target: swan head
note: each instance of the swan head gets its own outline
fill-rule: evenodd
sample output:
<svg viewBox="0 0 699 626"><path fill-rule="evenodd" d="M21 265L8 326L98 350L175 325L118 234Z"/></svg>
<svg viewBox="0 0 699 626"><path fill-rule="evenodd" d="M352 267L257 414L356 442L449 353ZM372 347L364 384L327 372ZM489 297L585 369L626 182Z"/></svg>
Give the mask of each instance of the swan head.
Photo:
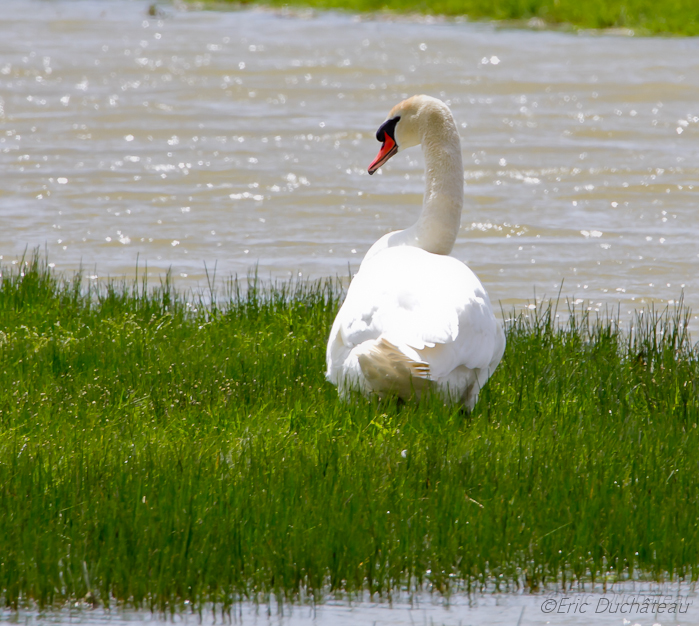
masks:
<svg viewBox="0 0 699 626"><path fill-rule="evenodd" d="M367 170L370 175L374 173L392 157L400 151L421 144L425 133L430 132L430 127L439 125L437 120L444 119L450 119L453 125L453 119L450 111L446 104L440 100L426 95L416 95L401 102L394 107L377 131L376 137L382 144L380 151Z"/></svg>

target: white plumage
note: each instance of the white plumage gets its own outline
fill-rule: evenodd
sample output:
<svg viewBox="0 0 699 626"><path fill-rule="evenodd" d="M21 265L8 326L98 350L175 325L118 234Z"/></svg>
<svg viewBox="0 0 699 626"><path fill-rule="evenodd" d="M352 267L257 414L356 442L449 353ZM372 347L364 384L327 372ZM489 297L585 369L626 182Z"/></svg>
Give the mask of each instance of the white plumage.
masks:
<svg viewBox="0 0 699 626"><path fill-rule="evenodd" d="M480 390L498 365L505 348L505 337L501 326L494 316L487 293L476 276L465 264L448 255L458 232L463 201L463 176L459 138L449 108L441 101L425 96L416 96L395 106L376 135L384 145L368 172L373 172L401 149L422 143L426 161L427 187L422 213L415 226L383 236L368 252L351 284L344 302L333 324L327 348L327 379L337 385L343 396L353 387L367 394L395 394L406 400L431 386L450 401L463 403L470 411L475 404Z"/></svg>

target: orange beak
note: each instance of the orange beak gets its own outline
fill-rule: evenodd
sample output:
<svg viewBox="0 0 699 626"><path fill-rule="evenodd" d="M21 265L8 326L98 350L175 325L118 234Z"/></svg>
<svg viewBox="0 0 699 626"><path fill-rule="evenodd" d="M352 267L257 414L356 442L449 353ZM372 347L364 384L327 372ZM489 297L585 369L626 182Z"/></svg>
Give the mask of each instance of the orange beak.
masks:
<svg viewBox="0 0 699 626"><path fill-rule="evenodd" d="M378 155L370 165L367 172L371 175L374 173L394 155L398 152L398 147L394 140L386 132L384 141Z"/></svg>

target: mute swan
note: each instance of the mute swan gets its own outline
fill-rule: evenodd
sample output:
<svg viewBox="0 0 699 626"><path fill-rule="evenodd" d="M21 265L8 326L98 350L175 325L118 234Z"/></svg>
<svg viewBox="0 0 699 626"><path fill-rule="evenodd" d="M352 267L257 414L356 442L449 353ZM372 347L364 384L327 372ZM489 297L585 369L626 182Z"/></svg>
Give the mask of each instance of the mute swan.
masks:
<svg viewBox="0 0 699 626"><path fill-rule="evenodd" d="M431 386L451 402L461 402L469 412L476 403L479 392L500 361L505 348L505 333L494 315L487 293L476 276L465 264L450 256L460 226L464 184L460 140L451 112L445 103L429 96L416 95L396 105L375 134L383 146L367 170L371 175L399 151L421 144L425 156L426 187L422 210L414 226L384 235L370 248L348 290L346 298L333 324L327 348L327 379L338 387L342 397L353 387L367 395L375 393L382 397L392 393L406 400Z"/></svg>

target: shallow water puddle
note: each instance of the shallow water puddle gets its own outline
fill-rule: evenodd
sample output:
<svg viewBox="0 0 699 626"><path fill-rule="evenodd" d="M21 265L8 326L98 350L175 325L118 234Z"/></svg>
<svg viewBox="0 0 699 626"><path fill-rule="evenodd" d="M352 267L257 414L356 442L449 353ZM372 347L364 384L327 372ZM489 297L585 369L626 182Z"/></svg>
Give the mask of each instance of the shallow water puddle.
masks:
<svg viewBox="0 0 699 626"><path fill-rule="evenodd" d="M15 624L60 626L67 625L99 626L109 624L175 623L184 625L195 624L238 624L292 626L355 626L359 624L382 626L541 626L691 626L699 622L699 599L691 585L655 585L643 583L630 583L587 592L552 592L545 594L490 594L468 598L457 594L446 604L442 599L425 594L413 599L412 604L403 599L393 603L364 601L349 604L345 601L330 601L316 606L290 606L241 604L227 616L203 611L201 615L186 613L166 617L143 611L73 609L42 613L27 610L12 614L0 612L0 616Z"/></svg>

